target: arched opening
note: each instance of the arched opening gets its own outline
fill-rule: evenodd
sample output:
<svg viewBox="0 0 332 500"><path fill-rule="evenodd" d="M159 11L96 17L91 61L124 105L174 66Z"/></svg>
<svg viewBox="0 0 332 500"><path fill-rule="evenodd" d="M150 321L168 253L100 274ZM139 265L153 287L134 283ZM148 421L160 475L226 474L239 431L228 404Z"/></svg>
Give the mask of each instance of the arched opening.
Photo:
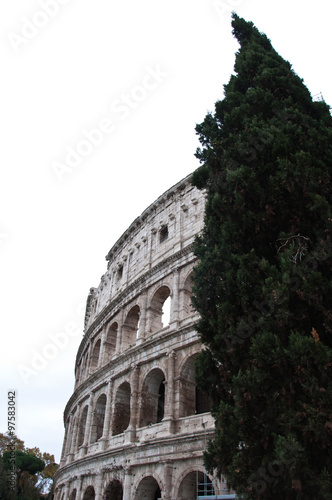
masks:
<svg viewBox="0 0 332 500"><path fill-rule="evenodd" d="M103 500L123 500L123 488L121 482L118 480L113 480L108 486L105 491L104 495Z"/></svg>
<svg viewBox="0 0 332 500"><path fill-rule="evenodd" d="M83 410L81 416L79 428L78 443L78 447L79 447L83 444L84 440L86 425L88 410L88 406L86 405Z"/></svg>
<svg viewBox="0 0 332 500"><path fill-rule="evenodd" d="M143 385L142 392L140 425L141 427L161 422L164 417L165 397L165 377L163 371L156 368L149 373L146 378Z"/></svg>
<svg viewBox="0 0 332 500"><path fill-rule="evenodd" d="M182 368L180 376L179 407L179 414L180 418L195 414L196 406L196 392L195 375L195 371L194 364L195 356L191 356L184 364Z"/></svg>
<svg viewBox="0 0 332 500"><path fill-rule="evenodd" d="M198 389L195 382L195 359L197 355L192 355L183 365L180 376L179 406L179 418L191 415L204 413L210 411L210 406L208 396Z"/></svg>
<svg viewBox="0 0 332 500"><path fill-rule="evenodd" d="M160 229L159 234L159 242L161 243L168 239L169 234L168 227L169 226L165 225Z"/></svg>
<svg viewBox="0 0 332 500"><path fill-rule="evenodd" d="M149 311L150 317L150 326L151 333L155 332L166 326L169 324L170 318L170 291L167 286L163 286L159 288L152 298Z"/></svg>
<svg viewBox="0 0 332 500"><path fill-rule="evenodd" d="M117 335L118 331L118 324L119 323L115 322L108 328L107 335L105 345L105 363L107 363L112 357L115 352L116 348Z"/></svg>
<svg viewBox="0 0 332 500"><path fill-rule="evenodd" d="M91 432L91 443L95 442L102 437L104 424L106 404L106 395L102 394L98 399L96 403L93 415L93 420Z"/></svg>
<svg viewBox="0 0 332 500"><path fill-rule="evenodd" d="M125 382L120 385L116 394L113 420L112 431L113 436L117 435L123 432L128 428L130 421L130 403L131 391L129 382Z"/></svg>
<svg viewBox="0 0 332 500"><path fill-rule="evenodd" d="M69 500L76 500L76 496L77 490L75 489L77 488L73 489L70 495Z"/></svg>
<svg viewBox="0 0 332 500"><path fill-rule="evenodd" d="M186 279L182 290L183 296L183 317L185 318L191 316L195 311L192 304L191 300L192 294L193 280L192 282L193 274L192 272Z"/></svg>
<svg viewBox="0 0 332 500"><path fill-rule="evenodd" d="M201 471L194 471L187 474L180 484L178 496L180 498L183 500L195 500L198 498L204 498L210 496L214 496L215 493L211 479L206 474Z"/></svg>
<svg viewBox="0 0 332 500"><path fill-rule="evenodd" d="M94 370L98 368L99 362L100 349L101 345L101 340L99 339L95 344L95 346L94 346L91 358L91 369Z"/></svg>
<svg viewBox="0 0 332 500"><path fill-rule="evenodd" d="M135 495L134 500L157 500L161 499L161 491L158 483L152 476L148 476L143 479L139 484L136 491Z"/></svg>
<svg viewBox="0 0 332 500"><path fill-rule="evenodd" d="M171 307L171 298L172 297L168 296L164 303L162 307L162 327L166 327L170 323Z"/></svg>
<svg viewBox="0 0 332 500"><path fill-rule="evenodd" d="M85 491L84 493L83 500L95 500L95 491L93 487L94 486L89 486Z"/></svg>
<svg viewBox="0 0 332 500"><path fill-rule="evenodd" d="M122 349L125 350L132 346L136 343L137 333L139 325L140 309L138 305L135 305L129 312L125 321L123 325L122 332Z"/></svg>

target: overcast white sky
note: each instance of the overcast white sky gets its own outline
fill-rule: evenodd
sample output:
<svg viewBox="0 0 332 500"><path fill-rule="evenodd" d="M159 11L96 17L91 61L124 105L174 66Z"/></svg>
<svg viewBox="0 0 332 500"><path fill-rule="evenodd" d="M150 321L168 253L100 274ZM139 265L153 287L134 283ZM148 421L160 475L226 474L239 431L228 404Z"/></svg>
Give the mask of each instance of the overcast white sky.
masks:
<svg viewBox="0 0 332 500"><path fill-rule="evenodd" d="M17 433L26 444L54 454L59 462L63 436L63 410L73 390L75 357L83 332L83 314L89 287L98 286L102 274L106 271L105 255L133 220L161 194L198 166L194 153L198 144L194 128L222 96L223 86L230 78L238 46L231 33L230 12L234 9L268 35L275 48L304 80L313 96L321 91L327 103L332 104L330 20L332 8L329 0L280 0L276 2L264 0L125 0L7 0L0 3L1 55L0 111L1 156L0 207L1 351L0 432L7 431L7 390L17 390Z"/></svg>

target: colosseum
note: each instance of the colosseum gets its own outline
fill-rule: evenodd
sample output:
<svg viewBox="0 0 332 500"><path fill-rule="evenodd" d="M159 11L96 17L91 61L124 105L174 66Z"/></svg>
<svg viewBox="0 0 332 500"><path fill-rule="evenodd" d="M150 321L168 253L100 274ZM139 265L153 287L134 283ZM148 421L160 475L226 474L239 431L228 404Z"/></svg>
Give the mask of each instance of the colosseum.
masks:
<svg viewBox="0 0 332 500"><path fill-rule="evenodd" d="M209 412L208 402L195 386L194 373L194 359L202 347L194 327L198 315L191 305L191 276L194 264L193 243L195 235L202 229L205 196L191 184L190 175L163 194L137 218L115 244L106 257L108 265L99 287L91 289L87 301L83 338L76 357L74 392L68 402L64 412L65 435L60 466L55 479L55 500L180 500L237 498L230 492L226 480L206 475L202 457L207 440L213 434L214 422Z"/></svg>

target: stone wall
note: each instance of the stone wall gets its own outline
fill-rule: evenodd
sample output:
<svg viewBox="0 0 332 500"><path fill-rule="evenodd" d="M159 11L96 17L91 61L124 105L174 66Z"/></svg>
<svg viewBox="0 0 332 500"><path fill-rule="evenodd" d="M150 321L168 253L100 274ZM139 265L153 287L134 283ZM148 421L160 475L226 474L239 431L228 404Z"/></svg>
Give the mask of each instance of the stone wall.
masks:
<svg viewBox="0 0 332 500"><path fill-rule="evenodd" d="M197 389L194 380L194 360L201 347L194 325L198 318L191 305L191 276L195 259L192 249L194 237L203 227L204 195L190 184L190 175L161 196L136 219L116 243L105 258L109 264L98 288L92 288L88 297L85 320L85 333L77 354L75 370L75 389L64 411L65 435L60 467L56 475L56 500L70 499L155 500L195 500L199 484L205 483L206 492L228 493L227 484L205 476L202 459L206 440L213 431L213 422L206 399Z"/></svg>

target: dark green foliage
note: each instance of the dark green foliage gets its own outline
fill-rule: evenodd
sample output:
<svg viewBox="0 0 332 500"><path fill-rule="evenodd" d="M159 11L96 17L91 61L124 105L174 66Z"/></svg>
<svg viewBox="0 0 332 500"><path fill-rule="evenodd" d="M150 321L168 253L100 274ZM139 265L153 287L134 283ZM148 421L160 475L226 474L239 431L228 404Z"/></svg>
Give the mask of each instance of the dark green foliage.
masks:
<svg viewBox="0 0 332 500"><path fill-rule="evenodd" d="M45 463L40 459L34 455L26 453L22 451L15 451L15 464L17 468L22 472L27 472L31 475L35 474L42 471L45 467ZM3 453L3 461L5 470L11 467L11 451L7 451Z"/></svg>
<svg viewBox="0 0 332 500"><path fill-rule="evenodd" d="M41 491L52 488L51 482L58 465L54 463L54 456L47 453L41 453L38 448L26 448L23 441L17 438L14 434L8 433L4 434L0 433L0 499L9 500L19 499L22 500L37 500L47 497ZM49 494L50 499L52 495L53 487Z"/></svg>
<svg viewBox="0 0 332 500"><path fill-rule="evenodd" d="M5 471L8 471L12 466L14 464L16 468L17 478L17 498L24 500L36 500L40 498L40 492L38 486L37 488L38 478L37 473L41 472L45 467L45 462L33 454L18 450L14 452L14 457L10 451L3 452L2 459Z"/></svg>
<svg viewBox="0 0 332 500"><path fill-rule="evenodd" d="M206 347L197 362L197 380L202 390L210 394L217 431L206 455L206 466L224 474L234 489L251 499L332 499L332 311L332 209L332 118L325 102L313 102L307 89L288 63L277 54L267 37L249 23L233 14L233 32L241 46L236 56L235 73L225 87L225 97L196 129L202 145L196 154L202 164L193 175L193 184L207 191L204 231L196 242L195 251L199 261L195 271L193 304L201 316L197 329Z"/></svg>
<svg viewBox="0 0 332 500"><path fill-rule="evenodd" d="M1 500L14 500L16 497L15 492L11 490L11 486L9 481L9 477L7 473L8 472L4 470L3 460L1 456L0 457L0 496Z"/></svg>

